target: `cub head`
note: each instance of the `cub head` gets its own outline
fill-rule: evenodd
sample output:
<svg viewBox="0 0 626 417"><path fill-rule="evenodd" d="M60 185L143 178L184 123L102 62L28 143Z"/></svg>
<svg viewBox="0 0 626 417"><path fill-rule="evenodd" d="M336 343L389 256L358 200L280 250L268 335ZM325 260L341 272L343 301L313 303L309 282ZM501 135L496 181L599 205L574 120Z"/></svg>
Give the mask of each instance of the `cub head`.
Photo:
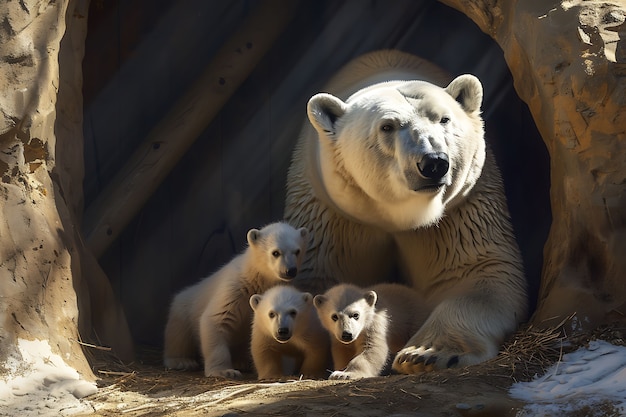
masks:
<svg viewBox="0 0 626 417"><path fill-rule="evenodd" d="M345 101L326 93L317 94L310 99L307 107L308 117L319 138L319 170L324 197L347 215L358 221L380 227L390 232L410 230L436 223L443 215L446 207L458 204L473 187L481 173L485 157L484 131L480 111L483 93L480 81L472 75L462 75L454 79L445 89L424 81L392 81L375 84L358 91Z"/></svg>
<svg viewBox="0 0 626 417"><path fill-rule="evenodd" d="M270 289L262 295L258 294L252 295L249 300L250 305L254 312L254 326L260 326L266 334L271 335L277 342L282 343L288 342L297 330L299 319L304 316L309 308L312 308L312 294L299 292L295 288L286 286L278 286ZM308 329L300 329L305 331ZM307 325L303 323L301 325Z"/></svg>
<svg viewBox="0 0 626 417"><path fill-rule="evenodd" d="M355 341L361 333L369 324L371 315L375 312L375 308L377 299L377 295L375 291L368 291L364 293L351 288L342 288L337 292L338 286L328 291L323 295L316 295L313 300L313 303L318 312L318 316L322 324L329 332L333 336L339 341L345 344L349 344Z"/></svg>
<svg viewBox="0 0 626 417"><path fill-rule="evenodd" d="M256 266L263 275L285 281L289 281L297 276L304 254L307 248L308 236L308 230L304 227L297 229L284 222L277 222L264 227L260 230L256 229L252 229L248 231L247 236L249 247L253 254Z"/></svg>

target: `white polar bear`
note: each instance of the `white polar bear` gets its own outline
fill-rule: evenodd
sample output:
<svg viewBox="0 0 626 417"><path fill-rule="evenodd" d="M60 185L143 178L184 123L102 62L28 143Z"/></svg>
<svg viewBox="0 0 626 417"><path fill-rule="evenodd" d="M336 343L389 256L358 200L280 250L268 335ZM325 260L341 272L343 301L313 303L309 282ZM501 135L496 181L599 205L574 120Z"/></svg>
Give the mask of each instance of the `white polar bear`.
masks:
<svg viewBox="0 0 626 417"><path fill-rule="evenodd" d="M379 376L388 370L389 354L395 355L421 326L431 310L417 292L403 285L386 283L373 286L366 289L350 284L341 284L334 286L325 293L314 297L314 303L323 326L327 329L331 336L331 348L334 370L329 379L352 379Z"/></svg>
<svg viewBox="0 0 626 417"><path fill-rule="evenodd" d="M347 65L330 83L325 93L317 94L310 99L307 110L311 126L305 126L295 149L288 175L285 220L309 228L311 250L307 252L299 279L314 277L325 278L327 287L337 282L349 282L364 286L400 278L411 284L434 307L427 321L397 356L393 367L398 371L406 373L479 363L496 355L500 345L525 317L527 308L526 285L521 258L510 221L499 170L485 143L480 108L482 101L482 85L475 76L462 75L447 83L439 70L419 58L396 51L379 51L364 56ZM424 80L447 86L443 88Z"/></svg>
<svg viewBox="0 0 626 417"><path fill-rule="evenodd" d="M325 377L330 361L330 351L328 334L322 326L312 302L313 298L310 293L303 293L291 286L279 285L268 290L263 294L255 294L250 297L249 302L251 307L254 311L251 342L251 353L259 379L276 379L288 375L301 375L314 378ZM290 358L294 361L292 369L285 369L284 363L288 363Z"/></svg>
<svg viewBox="0 0 626 417"><path fill-rule="evenodd" d="M260 293L277 284L293 280L297 275L307 244L308 233L306 228L296 229L283 222L268 224L260 230L252 229L247 232L248 247L214 274L183 290L175 296L171 304L168 320L165 328L164 365L171 369L190 369L199 366L196 360L199 343L206 376L237 378L241 376L241 372L233 368L233 358L243 367L249 362L249 343L252 312L249 306L249 298L252 294Z"/></svg>

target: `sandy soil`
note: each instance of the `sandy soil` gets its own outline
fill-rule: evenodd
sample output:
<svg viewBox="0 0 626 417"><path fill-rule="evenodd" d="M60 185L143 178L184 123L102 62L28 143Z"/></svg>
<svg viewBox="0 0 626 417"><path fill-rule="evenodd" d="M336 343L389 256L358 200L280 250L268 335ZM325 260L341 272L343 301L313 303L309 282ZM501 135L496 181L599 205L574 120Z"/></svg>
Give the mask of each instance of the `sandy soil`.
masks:
<svg viewBox="0 0 626 417"><path fill-rule="evenodd" d="M234 381L204 377L202 372L166 371L161 364L160 351L144 350L138 354L138 361L128 365L101 355L91 359L95 371L100 377L98 394L85 398L93 411L82 415L109 417L116 416L295 416L397 416L432 417L454 416L529 417L522 409L524 404L511 399L507 393L512 384L519 381L530 381L562 358L564 354L586 344L592 339L601 339L623 346L626 327L599 329L596 334L565 338L557 330L538 330L527 328L520 331L506 344L498 357L481 365L411 376L395 375L351 381L306 380L256 381L253 375L244 375L244 380ZM608 402L605 406L568 413L566 417L619 416L619 412Z"/></svg>
<svg viewBox="0 0 626 417"><path fill-rule="evenodd" d="M382 416L386 415L441 416L515 416L521 404L509 399L506 394L510 379L505 377L491 376L485 378L461 372L447 372L419 377L394 375L351 382L302 380L298 381L274 382L241 381L237 383L207 378L200 373L164 373L158 381L141 381L141 372L127 376L136 380L130 386L123 388L115 384L102 389L90 399L96 416L184 416L203 415L207 416L240 415L250 416L261 415L281 416L304 415L327 416Z"/></svg>

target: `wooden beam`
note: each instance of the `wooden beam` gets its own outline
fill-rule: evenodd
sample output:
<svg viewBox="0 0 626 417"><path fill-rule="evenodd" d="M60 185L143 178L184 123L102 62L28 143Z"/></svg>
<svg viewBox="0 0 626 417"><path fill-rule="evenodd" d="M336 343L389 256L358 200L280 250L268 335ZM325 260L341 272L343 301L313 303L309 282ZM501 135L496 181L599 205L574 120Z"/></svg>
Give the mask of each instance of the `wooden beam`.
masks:
<svg viewBox="0 0 626 417"><path fill-rule="evenodd" d="M258 6L236 32L223 46L201 76L173 107L169 114L156 125L124 166L106 188L88 208L85 214L83 228L87 244L96 257L100 257L109 246L119 235L141 208L197 138L217 114L269 49L292 17L297 2L289 0L267 0Z"/></svg>

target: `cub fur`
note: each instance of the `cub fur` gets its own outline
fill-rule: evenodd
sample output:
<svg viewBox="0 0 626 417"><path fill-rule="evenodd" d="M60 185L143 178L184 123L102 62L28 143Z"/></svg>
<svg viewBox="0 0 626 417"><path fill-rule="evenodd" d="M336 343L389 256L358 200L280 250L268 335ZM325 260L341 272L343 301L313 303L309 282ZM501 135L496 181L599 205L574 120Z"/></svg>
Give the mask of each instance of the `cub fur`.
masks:
<svg viewBox="0 0 626 417"><path fill-rule="evenodd" d="M429 311L422 298L416 292L405 286L397 284L381 284L365 289L349 284L340 284L333 287L323 295L317 295L313 300L323 326L327 329L331 336L331 346L334 370L330 376L331 379L351 379L378 376L385 370L390 358L389 355L398 352L423 323Z"/></svg>
<svg viewBox="0 0 626 417"><path fill-rule="evenodd" d="M327 333L320 323L312 301L314 297L309 293L303 293L291 286L279 285L268 290L263 294L255 294L250 297L249 302L251 307L254 311L251 342L251 352L253 360L259 379L276 379L286 375L303 375L307 377L326 377L330 357L329 338ZM294 359L293 369L285 369L285 363L290 362L286 359Z"/></svg>
<svg viewBox="0 0 626 417"><path fill-rule="evenodd" d="M311 232L310 245L297 280L322 276L327 287L341 281L365 287L382 282L405 282L420 293L433 307L426 322L396 357L394 368L401 373L415 373L435 369L479 363L496 355L502 342L526 318L527 308L526 284L521 257L510 220L501 176L493 156L486 144L481 110L483 91L480 81L468 73L451 79L422 59L397 51L379 51L364 55L350 63L333 78L323 92L315 95L308 102L307 113L310 124L305 126L295 148L288 176L284 219L290 223L308 227Z"/></svg>
<svg viewBox="0 0 626 417"><path fill-rule="evenodd" d="M241 378L241 372L233 368L233 358L243 366L250 362L248 349L252 316L248 301L252 294L260 293L279 283L291 281L298 273L307 242L308 232L306 228L297 229L283 222L268 224L260 230L252 229L247 232L248 247L215 273L178 293L172 301L165 330L164 365L171 369L187 369L198 367L197 356L198 344L204 364L204 372L207 377L212 376L231 378Z"/></svg>

